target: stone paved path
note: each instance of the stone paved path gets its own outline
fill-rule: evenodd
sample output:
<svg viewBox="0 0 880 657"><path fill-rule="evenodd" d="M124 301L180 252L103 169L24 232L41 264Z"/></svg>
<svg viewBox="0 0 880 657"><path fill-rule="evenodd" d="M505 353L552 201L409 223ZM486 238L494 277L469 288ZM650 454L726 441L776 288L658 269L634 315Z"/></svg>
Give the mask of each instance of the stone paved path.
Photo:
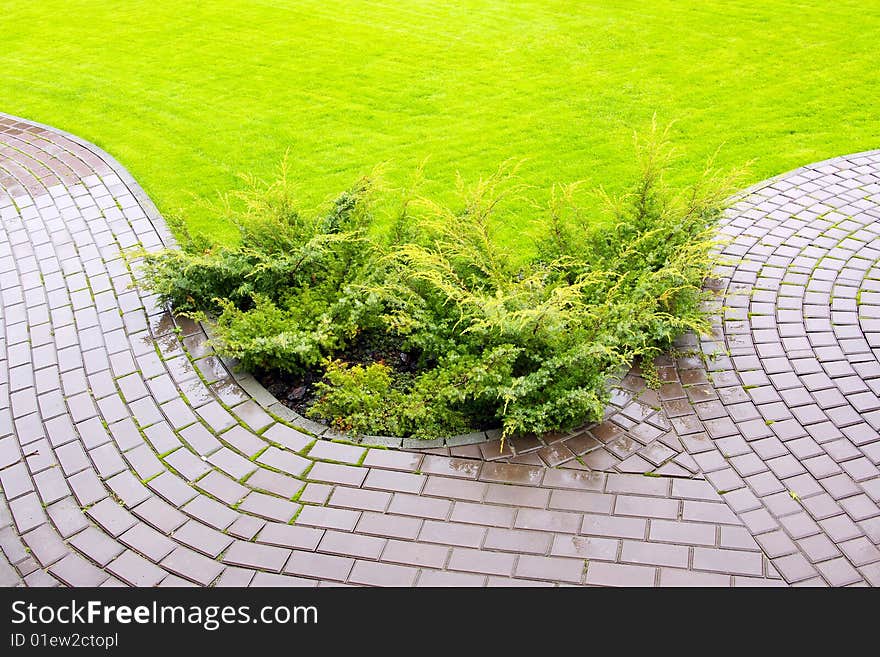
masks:
<svg viewBox="0 0 880 657"><path fill-rule="evenodd" d="M880 361L880 152L841 158L793 172L754 189L732 209L725 224L730 262L719 271L718 288L727 293L718 303L715 332L704 340L682 339L677 355L658 362L663 387L648 390L637 368L624 380L604 423L572 434L512 441L501 454L498 442L416 451L369 448L315 437L284 423L284 412L247 377L239 380L211 353L201 326L175 319L137 288L120 253L138 243L151 250L173 242L161 218L136 183L107 154L68 135L0 114L0 584L37 586L452 585L880 585Z"/></svg>

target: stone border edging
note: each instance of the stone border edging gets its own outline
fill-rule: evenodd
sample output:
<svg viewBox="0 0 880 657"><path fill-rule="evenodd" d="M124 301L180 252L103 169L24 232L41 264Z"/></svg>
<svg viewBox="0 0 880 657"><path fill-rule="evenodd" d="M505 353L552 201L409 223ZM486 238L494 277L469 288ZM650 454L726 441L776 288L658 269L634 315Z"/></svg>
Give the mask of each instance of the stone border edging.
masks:
<svg viewBox="0 0 880 657"><path fill-rule="evenodd" d="M326 439L339 439L365 446L411 449L434 449L442 447L453 447L471 445L477 445L500 438L500 429L476 432L430 440L374 435L353 436L336 432L331 427L303 416L285 405L273 395L250 373L241 371L236 360L228 357L219 357L236 383L250 395L261 407L296 427L318 437ZM210 340L214 337L211 327L201 323L202 328Z"/></svg>
<svg viewBox="0 0 880 657"><path fill-rule="evenodd" d="M285 405L273 395L254 377L249 373L241 371L234 359L220 357L234 380L254 398L263 408L290 423L294 426L318 437L329 439L340 439L368 446L400 448L411 450L430 449L475 445L499 439L502 431L497 429L429 440L371 435L353 436L336 432L329 426L302 416ZM802 170L815 169L835 160L840 156L799 167L756 183L736 193L729 198L729 207L760 190L771 186L777 182ZM613 388L631 371L631 367L614 378ZM587 423L573 432L591 428L600 422ZM211 340L213 335L210 327L202 324L202 328ZM856 157L873 151L866 151L846 157ZM609 417L607 411L604 420Z"/></svg>
<svg viewBox="0 0 880 657"><path fill-rule="evenodd" d="M367 446L404 448L409 449L426 449L479 444L500 438L500 430L492 430L427 441L414 439L383 436L367 436L355 437L336 433L328 426L303 417L283 404L249 373L242 373L233 359L221 357L231 376L263 408L299 428L317 437L342 439ZM61 129L0 111L0 116L36 126L60 135L100 156L122 180L133 196L137 199L166 248L178 245L157 207L127 169L114 157L96 145ZM213 337L210 325L198 322L209 338Z"/></svg>
<svg viewBox="0 0 880 657"><path fill-rule="evenodd" d="M120 175L91 145L29 122L0 118L0 265L5 283L0 315L0 381L0 444L0 585L259 585L322 586L331 584L488 586L527 584L746 586L880 584L880 151L841 157L802 168L734 204L722 223L731 262L717 270L717 290L731 293L710 303L712 336L685 335L678 343L688 352L664 354L655 363L663 387L649 390L636 366L612 393L609 420L575 433L512 437L501 454L498 442L414 451L388 450L305 436L262 408L208 347L204 327L171 315L153 296L130 287L137 272L120 258L138 242L151 251L166 245L144 210L137 183ZM429 550L435 558L415 562L407 556L413 548Z"/></svg>

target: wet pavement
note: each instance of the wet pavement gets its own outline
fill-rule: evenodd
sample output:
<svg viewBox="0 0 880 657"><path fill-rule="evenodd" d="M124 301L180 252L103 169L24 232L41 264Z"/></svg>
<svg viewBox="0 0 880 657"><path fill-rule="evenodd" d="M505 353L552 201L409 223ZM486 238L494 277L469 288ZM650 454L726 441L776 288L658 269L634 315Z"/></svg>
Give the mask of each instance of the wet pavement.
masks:
<svg viewBox="0 0 880 657"><path fill-rule="evenodd" d="M848 156L800 169L750 189L730 210L724 223L726 264L717 271L713 335L682 338L675 353L657 361L661 387L649 389L637 368L624 378L603 423L566 434L510 440L503 451L493 435L468 436L418 451L341 442L311 423L300 422L255 383L212 354L202 326L172 317L134 283L121 253L137 244L151 250L174 244L168 229L140 187L107 153L72 136L0 114L0 585L273 586L397 586L576 585L693 586L880 585L880 361L880 152Z"/></svg>

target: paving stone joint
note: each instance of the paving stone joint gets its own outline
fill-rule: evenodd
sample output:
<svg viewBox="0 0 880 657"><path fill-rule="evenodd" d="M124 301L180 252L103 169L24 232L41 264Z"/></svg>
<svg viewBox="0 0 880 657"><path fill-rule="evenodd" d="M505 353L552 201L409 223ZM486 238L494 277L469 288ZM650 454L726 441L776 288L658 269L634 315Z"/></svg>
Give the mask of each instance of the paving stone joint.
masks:
<svg viewBox="0 0 880 657"><path fill-rule="evenodd" d="M167 226L137 182L110 155L70 134L0 113L0 585L13 586L877 586L880 575L880 151L847 156L805 167L753 187L738 197L722 223L724 264L715 272L711 335L681 337L674 353L657 360L660 387L650 389L637 366L620 380L603 422L564 434L513 438L502 445L495 435L458 436L428 447L390 440L349 441L295 416L213 352L204 326L173 315L137 284L140 269L124 255L135 246L150 251L175 245Z"/></svg>

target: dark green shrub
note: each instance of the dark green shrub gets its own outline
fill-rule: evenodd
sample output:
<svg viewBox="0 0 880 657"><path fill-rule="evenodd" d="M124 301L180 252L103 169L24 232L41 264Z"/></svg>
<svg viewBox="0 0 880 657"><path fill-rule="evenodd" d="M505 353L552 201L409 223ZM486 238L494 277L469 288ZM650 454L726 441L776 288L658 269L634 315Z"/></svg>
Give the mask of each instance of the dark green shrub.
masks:
<svg viewBox="0 0 880 657"><path fill-rule="evenodd" d="M664 141L655 139L640 148L641 175L631 194L608 201L604 220L589 224L573 199L574 186L556 188L541 222L543 235L531 260L516 265L494 238L493 227L506 219L500 209L507 194L521 194L510 166L462 191L462 206L453 209L421 198L406 198L387 238L381 238L372 213L372 181L366 178L338 198L326 213L307 217L294 209L284 171L278 183L255 186L237 198L241 244L225 248L187 240L184 250L144 255L148 285L175 308L215 321L216 347L251 369L276 369L297 373L320 369L324 375L308 415L329 420L338 428L359 433L430 437L464 432L476 427L503 426L504 433L557 431L602 416L611 379L636 358L652 359L684 331L706 331L702 283L712 263L713 229L730 188L727 180L709 171L699 184L677 192L666 186L662 174L670 152ZM416 364L404 369L391 362L346 362L367 336L383 336Z"/></svg>

